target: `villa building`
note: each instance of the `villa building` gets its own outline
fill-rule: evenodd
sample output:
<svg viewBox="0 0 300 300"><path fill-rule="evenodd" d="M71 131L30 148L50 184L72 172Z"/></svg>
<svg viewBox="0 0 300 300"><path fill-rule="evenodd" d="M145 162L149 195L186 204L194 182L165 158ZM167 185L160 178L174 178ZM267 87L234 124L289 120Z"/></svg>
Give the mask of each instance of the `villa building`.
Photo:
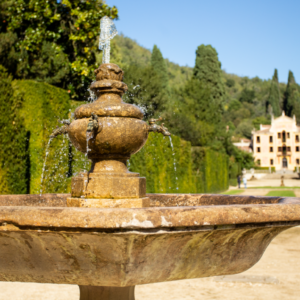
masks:
<svg viewBox="0 0 300 300"><path fill-rule="evenodd" d="M295 116L292 118L285 116L284 111L281 116L275 119L272 117L271 125L260 125L260 130L252 132L252 144L254 157L257 164L263 167L275 167L276 170L286 169L293 170L297 167L300 167L300 127L296 125L296 120Z"/></svg>

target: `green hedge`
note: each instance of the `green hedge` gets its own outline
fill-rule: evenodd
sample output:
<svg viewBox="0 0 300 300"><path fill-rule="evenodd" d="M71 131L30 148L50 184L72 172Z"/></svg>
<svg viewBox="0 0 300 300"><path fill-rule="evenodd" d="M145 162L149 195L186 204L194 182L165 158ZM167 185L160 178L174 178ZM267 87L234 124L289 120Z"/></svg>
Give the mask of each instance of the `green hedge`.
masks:
<svg viewBox="0 0 300 300"><path fill-rule="evenodd" d="M269 167L263 167L255 166L254 169L257 170L269 170ZM271 171L272 173L276 171L275 167L271 167Z"/></svg>
<svg viewBox="0 0 300 300"><path fill-rule="evenodd" d="M0 139L1 143L0 152L0 193L5 194L26 194L29 190L28 171L28 158L29 160L27 137L27 133L24 126L24 119L20 116L21 102L20 97L14 96L14 91L12 87L12 79L4 68L0 64Z"/></svg>
<svg viewBox="0 0 300 300"><path fill-rule="evenodd" d="M59 126L58 120L68 118L70 106L69 95L65 90L43 83L30 80L15 80L12 84L15 97L20 97L22 106L19 112L20 117L24 120L24 126L27 133L29 148L28 146L29 158L28 167L30 172L29 181L29 193L34 194L39 193L41 188L43 192L67 192L67 186L66 178L68 173L69 146L67 137L59 136L50 143L49 154L46 164L45 177L43 186L41 186L41 178L46 149L50 134L57 125Z"/></svg>
<svg viewBox="0 0 300 300"><path fill-rule="evenodd" d="M193 162L193 166L194 172L196 176L196 188L197 192L210 193L214 193L222 191L227 190L229 185L228 162L228 157L225 153L219 152L214 151L209 148L199 147L193 147L192 152Z"/></svg>
<svg viewBox="0 0 300 300"><path fill-rule="evenodd" d="M70 101L68 93L64 90L42 83L28 80L24 81L20 80L13 82L4 83L2 90L6 92L8 86L12 86L13 90L4 98L0 98L1 103L10 102L14 108L9 113L2 109L7 118L2 118L2 123L10 125L0 132L12 149L6 151L5 157L0 151L2 161L12 162L4 167L2 162L0 169L0 193L41 193L62 193L70 191L70 180L72 176L83 170L89 170L90 163L83 154L78 151L71 145L66 137L59 136L51 142L45 168L44 182L41 187L41 179L47 144L52 130L59 124L57 120L67 118L71 116L70 112L85 102ZM209 193L222 191L228 189L228 158L226 154L216 152L208 148L192 148L190 142L185 141L176 136L172 136L172 149L170 139L159 134L150 133L146 144L141 151L131 157L129 164L130 171L137 172L147 178L147 193ZM15 127L11 126L12 119L17 122ZM15 168L19 168L18 172L14 172ZM14 161L19 162L15 167ZM14 141L12 145L10 141Z"/></svg>
<svg viewBox="0 0 300 300"><path fill-rule="evenodd" d="M147 193L196 193L195 186L193 179L191 152L191 147L190 143L183 140L176 136L172 136L173 150L169 138L170 137L164 137L160 134L150 133L146 144L141 151L131 157L129 167L131 171L140 173L140 175L147 178Z"/></svg>

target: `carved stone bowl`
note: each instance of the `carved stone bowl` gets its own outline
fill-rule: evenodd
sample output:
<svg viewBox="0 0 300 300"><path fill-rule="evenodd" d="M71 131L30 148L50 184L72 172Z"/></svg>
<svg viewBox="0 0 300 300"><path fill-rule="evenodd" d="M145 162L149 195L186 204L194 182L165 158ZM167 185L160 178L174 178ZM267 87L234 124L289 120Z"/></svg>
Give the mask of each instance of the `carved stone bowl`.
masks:
<svg viewBox="0 0 300 300"><path fill-rule="evenodd" d="M80 285L83 294L87 286L130 287L126 295L132 295L132 286L139 284L240 273L250 268L258 261L273 238L284 230L300 224L300 200L296 198L262 197L215 195L194 195L148 194L151 208L119 209L103 209L66 207L66 198L71 195L47 195L23 195L0 196L0 281L11 281L74 284ZM134 299L132 296L116 299Z"/></svg>

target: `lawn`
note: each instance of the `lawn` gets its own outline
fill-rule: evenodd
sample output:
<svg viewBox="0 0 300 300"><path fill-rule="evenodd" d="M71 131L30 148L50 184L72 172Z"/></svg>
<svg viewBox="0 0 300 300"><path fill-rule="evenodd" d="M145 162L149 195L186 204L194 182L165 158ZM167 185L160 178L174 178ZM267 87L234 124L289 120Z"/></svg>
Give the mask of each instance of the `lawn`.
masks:
<svg viewBox="0 0 300 300"><path fill-rule="evenodd" d="M282 189L300 189L300 186L296 186L292 187L288 186L281 187L277 186L279 187L273 186L258 186L256 187L250 187L247 189L277 189L275 190Z"/></svg>
<svg viewBox="0 0 300 300"><path fill-rule="evenodd" d="M290 190L276 190L274 191L270 191L270 192L266 194L266 196L270 196L285 197L295 197L295 195L294 191Z"/></svg>

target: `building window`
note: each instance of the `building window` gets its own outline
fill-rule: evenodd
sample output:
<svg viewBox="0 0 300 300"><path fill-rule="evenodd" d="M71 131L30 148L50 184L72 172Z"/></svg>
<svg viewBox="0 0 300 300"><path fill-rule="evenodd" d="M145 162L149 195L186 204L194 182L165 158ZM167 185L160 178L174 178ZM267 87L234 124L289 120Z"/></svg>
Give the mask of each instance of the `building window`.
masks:
<svg viewBox="0 0 300 300"><path fill-rule="evenodd" d="M260 150L260 147L257 147L257 151L259 154Z"/></svg>
<svg viewBox="0 0 300 300"><path fill-rule="evenodd" d="M289 152L291 151L291 147L288 146L287 149L288 153Z"/></svg>
<svg viewBox="0 0 300 300"><path fill-rule="evenodd" d="M278 132L278 139L281 139L281 134L282 133Z"/></svg>
<svg viewBox="0 0 300 300"><path fill-rule="evenodd" d="M287 138L290 138L290 133L288 131L287 136Z"/></svg>
<svg viewBox="0 0 300 300"><path fill-rule="evenodd" d="M281 152L282 151L282 147L278 147L278 152Z"/></svg>
<svg viewBox="0 0 300 300"><path fill-rule="evenodd" d="M259 158L257 161L257 165L261 166L259 165L261 165L261 160Z"/></svg>
<svg viewBox="0 0 300 300"><path fill-rule="evenodd" d="M270 152L273 152L273 147L270 147Z"/></svg>
<svg viewBox="0 0 300 300"><path fill-rule="evenodd" d="M296 146L296 152L299 152L299 146Z"/></svg>
<svg viewBox="0 0 300 300"><path fill-rule="evenodd" d="M296 164L299 165L300 164L300 160L298 159L296 159Z"/></svg>
<svg viewBox="0 0 300 300"><path fill-rule="evenodd" d="M295 141L298 142L299 142L299 135L296 135L295 137Z"/></svg>
<svg viewBox="0 0 300 300"><path fill-rule="evenodd" d="M273 143L273 136L269 136L269 142L272 143Z"/></svg>
<svg viewBox="0 0 300 300"><path fill-rule="evenodd" d="M257 136L256 138L256 142L259 143L260 143L260 136Z"/></svg>
<svg viewBox="0 0 300 300"><path fill-rule="evenodd" d="M273 165L274 162L273 159L270 159L270 165Z"/></svg>

